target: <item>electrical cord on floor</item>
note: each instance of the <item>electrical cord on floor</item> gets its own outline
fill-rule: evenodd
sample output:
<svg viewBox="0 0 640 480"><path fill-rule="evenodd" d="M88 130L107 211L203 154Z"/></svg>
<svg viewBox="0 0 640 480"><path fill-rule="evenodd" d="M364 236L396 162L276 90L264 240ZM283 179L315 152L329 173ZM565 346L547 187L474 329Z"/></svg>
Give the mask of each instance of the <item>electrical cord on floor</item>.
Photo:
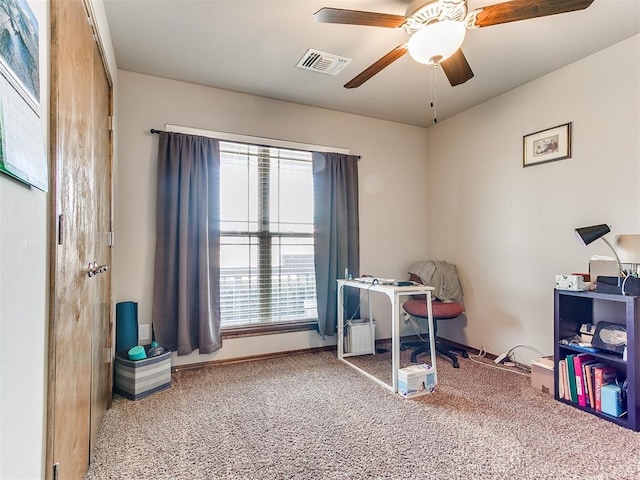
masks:
<svg viewBox="0 0 640 480"><path fill-rule="evenodd" d="M496 365L497 364L483 362L477 359L486 357L486 352L482 346L480 350L477 355L469 355L469 359L474 362L487 367L508 372L511 373L520 375L525 376L530 376L529 372L525 373ZM518 366L514 364L514 368Z"/></svg>
<svg viewBox="0 0 640 480"><path fill-rule="evenodd" d="M517 360L515 354L512 354L509 361L503 365L508 366L519 370L527 375L530 375L531 371L531 367L528 365L524 363Z"/></svg>
<svg viewBox="0 0 640 480"><path fill-rule="evenodd" d="M536 352L542 355L544 355L545 354L536 348L528 345L522 344L513 347L505 353L509 358L510 356L515 349L520 348L527 348Z"/></svg>
<svg viewBox="0 0 640 480"><path fill-rule="evenodd" d="M481 346L480 350L479 350L478 354L474 355L470 355L470 357L480 358L484 358L486 355L486 351L484 350L484 346Z"/></svg>
<svg viewBox="0 0 640 480"><path fill-rule="evenodd" d="M515 350L519 348L526 348L535 352L543 356L546 355L542 351L532 346L524 344L520 344L513 347L504 354L509 361L513 363L515 367L519 368L524 371L528 372L530 374L531 370L531 366L522 362L517 362L516 357Z"/></svg>

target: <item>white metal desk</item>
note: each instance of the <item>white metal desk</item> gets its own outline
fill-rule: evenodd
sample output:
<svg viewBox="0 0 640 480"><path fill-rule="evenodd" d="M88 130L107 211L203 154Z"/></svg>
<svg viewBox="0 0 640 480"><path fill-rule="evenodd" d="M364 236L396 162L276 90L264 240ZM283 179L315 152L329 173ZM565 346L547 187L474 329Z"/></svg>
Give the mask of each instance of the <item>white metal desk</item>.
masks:
<svg viewBox="0 0 640 480"><path fill-rule="evenodd" d="M337 306L338 310L337 323L338 336L337 341L338 358L374 381L396 393L398 392L398 376L400 353L400 316L399 312L401 296L416 295L426 295L431 363L434 373L434 380L437 385L436 354L431 297L431 292L435 289L429 286L417 285L403 287L399 286L375 284L353 280L338 279ZM392 313L391 317L392 327L392 386L386 383L345 359L350 355L344 353L344 287L348 287L373 292L384 293L390 300Z"/></svg>

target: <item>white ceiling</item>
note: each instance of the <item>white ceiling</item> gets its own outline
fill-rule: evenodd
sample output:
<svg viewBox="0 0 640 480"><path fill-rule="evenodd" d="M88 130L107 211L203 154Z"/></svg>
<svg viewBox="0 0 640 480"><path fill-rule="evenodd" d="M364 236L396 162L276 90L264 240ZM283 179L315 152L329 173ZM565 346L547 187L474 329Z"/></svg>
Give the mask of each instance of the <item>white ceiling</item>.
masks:
<svg viewBox="0 0 640 480"><path fill-rule="evenodd" d="M314 23L313 14L324 6L404 15L408 1L390 0L103 0L119 69L141 73L419 126L430 126L434 120L431 108L431 69L405 55L358 88L347 90L342 85L379 58L408 39L405 30L363 26ZM452 88L440 70L437 74L437 116L440 121L640 32L640 0L596 0L586 10L477 29L469 30L462 48L475 74L474 79ZM351 58L352 62L336 77L294 67L309 48ZM500 1L468 0L469 10Z"/></svg>

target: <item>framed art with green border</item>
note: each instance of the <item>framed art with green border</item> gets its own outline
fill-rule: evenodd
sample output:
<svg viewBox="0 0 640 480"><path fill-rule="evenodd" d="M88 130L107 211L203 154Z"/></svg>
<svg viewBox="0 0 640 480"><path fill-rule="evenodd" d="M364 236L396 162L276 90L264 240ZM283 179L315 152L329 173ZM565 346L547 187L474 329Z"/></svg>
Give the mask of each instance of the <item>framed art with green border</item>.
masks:
<svg viewBox="0 0 640 480"><path fill-rule="evenodd" d="M38 22L26 0L0 0L0 29L0 171L28 185L47 192L48 184L48 168L44 137L44 127L39 111L40 104L39 31Z"/></svg>

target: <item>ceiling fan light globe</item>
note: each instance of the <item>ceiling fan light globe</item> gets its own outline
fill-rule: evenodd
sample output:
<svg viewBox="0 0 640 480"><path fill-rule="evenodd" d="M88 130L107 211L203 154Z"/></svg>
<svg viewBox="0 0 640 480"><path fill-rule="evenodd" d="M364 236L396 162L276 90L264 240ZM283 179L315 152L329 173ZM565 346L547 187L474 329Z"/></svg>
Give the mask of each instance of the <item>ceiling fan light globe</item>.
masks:
<svg viewBox="0 0 640 480"><path fill-rule="evenodd" d="M455 53L460 47L464 40L466 32L466 27L462 22L445 20L427 25L412 35L408 43L408 50L411 57L416 61L423 64L431 64L445 60Z"/></svg>

